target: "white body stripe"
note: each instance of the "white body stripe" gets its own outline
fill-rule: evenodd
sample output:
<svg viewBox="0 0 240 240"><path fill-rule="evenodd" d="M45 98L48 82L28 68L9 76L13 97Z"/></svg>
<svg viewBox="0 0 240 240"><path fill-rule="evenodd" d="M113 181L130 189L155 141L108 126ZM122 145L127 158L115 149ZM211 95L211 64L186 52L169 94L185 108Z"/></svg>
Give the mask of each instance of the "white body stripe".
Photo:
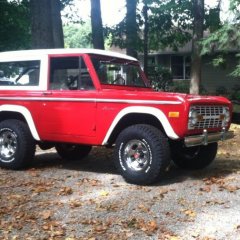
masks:
<svg viewBox="0 0 240 240"><path fill-rule="evenodd" d="M33 120L31 114L28 109L22 106L16 105L9 105L8 104L0 106L0 112L4 111L13 112L17 112L22 114L26 120L27 122L33 137L35 140L40 141L40 138L37 131Z"/></svg>
<svg viewBox="0 0 240 240"><path fill-rule="evenodd" d="M134 106L130 107L128 107L120 111L112 123L104 139L102 144L104 145L107 144L108 141L111 134L118 123L122 118L128 114L133 113L138 113L149 114L156 117L159 120L163 127L168 137L172 139L179 139L179 136L175 133L168 120L164 113L160 110L156 108L152 107Z"/></svg>
<svg viewBox="0 0 240 240"><path fill-rule="evenodd" d="M151 100L142 100L122 99L107 99L87 98L58 98L40 97L0 97L0 100L8 100L23 101L27 100L28 101L61 101L80 102L84 102L109 103L119 103L138 104L158 104L163 105L161 104L173 105L177 104L175 105L181 104L181 101L171 101Z"/></svg>

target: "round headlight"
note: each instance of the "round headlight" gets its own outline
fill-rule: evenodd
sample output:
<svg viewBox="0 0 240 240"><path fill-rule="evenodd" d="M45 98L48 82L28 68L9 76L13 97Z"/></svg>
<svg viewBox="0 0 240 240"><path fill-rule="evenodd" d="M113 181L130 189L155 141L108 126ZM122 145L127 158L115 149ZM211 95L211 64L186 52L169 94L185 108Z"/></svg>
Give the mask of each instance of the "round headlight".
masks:
<svg viewBox="0 0 240 240"><path fill-rule="evenodd" d="M196 125L198 122L198 111L197 113L196 109L191 109L189 113L189 124L192 126Z"/></svg>
<svg viewBox="0 0 240 240"><path fill-rule="evenodd" d="M229 123L231 118L229 108L225 107L224 109L223 107L223 113L224 117L223 122L224 126L225 126Z"/></svg>

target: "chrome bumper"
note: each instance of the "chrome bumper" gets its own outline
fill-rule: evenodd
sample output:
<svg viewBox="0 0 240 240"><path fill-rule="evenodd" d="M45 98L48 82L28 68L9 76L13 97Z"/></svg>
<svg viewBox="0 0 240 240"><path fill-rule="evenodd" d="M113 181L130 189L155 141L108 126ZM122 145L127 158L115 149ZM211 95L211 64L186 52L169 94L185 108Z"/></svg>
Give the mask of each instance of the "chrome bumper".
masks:
<svg viewBox="0 0 240 240"><path fill-rule="evenodd" d="M234 136L234 132L232 131L226 131L224 128L221 132L213 133L208 133L206 129L205 128L202 135L197 135L186 137L185 136L184 142L186 147L191 147L201 145L208 145L209 143L213 143L218 141L222 141L233 138Z"/></svg>

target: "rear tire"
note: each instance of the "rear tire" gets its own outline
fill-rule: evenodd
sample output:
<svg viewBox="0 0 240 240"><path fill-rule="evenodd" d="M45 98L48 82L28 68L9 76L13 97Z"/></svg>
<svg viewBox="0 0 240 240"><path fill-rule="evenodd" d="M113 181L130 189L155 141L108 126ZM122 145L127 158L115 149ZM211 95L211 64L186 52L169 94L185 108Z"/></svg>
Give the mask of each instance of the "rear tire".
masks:
<svg viewBox="0 0 240 240"><path fill-rule="evenodd" d="M208 145L204 146L186 147L179 143L174 143L171 147L172 151L170 152L172 152L171 156L174 163L179 167L183 169L195 170L202 169L206 167L212 163L215 158L217 153L218 145L217 143L212 143Z"/></svg>
<svg viewBox="0 0 240 240"><path fill-rule="evenodd" d="M140 124L138 125L134 125L127 128L121 132L116 141L114 156L115 164L118 170L127 182L137 184L143 185L147 185L156 182L159 178L170 162L170 158L168 141L166 136L160 131L156 128L149 125Z"/></svg>
<svg viewBox="0 0 240 240"><path fill-rule="evenodd" d="M55 146L57 152L61 157L62 158L66 160L73 161L80 160L85 157L89 154L92 148L92 146L84 145L70 144L64 143L62 143Z"/></svg>
<svg viewBox="0 0 240 240"><path fill-rule="evenodd" d="M35 142L33 138L27 125L19 120L9 119L11 120L5 120L0 123L0 167L8 168L9 169L14 169L14 170L23 168L27 166L31 161L34 157L35 151Z"/></svg>

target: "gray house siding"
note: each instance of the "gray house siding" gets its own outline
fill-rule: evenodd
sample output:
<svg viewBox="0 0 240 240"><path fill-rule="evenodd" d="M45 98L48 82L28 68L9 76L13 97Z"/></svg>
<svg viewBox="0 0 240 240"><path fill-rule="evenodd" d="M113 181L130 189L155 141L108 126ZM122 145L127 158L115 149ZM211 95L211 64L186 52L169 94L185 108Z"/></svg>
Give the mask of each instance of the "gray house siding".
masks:
<svg viewBox="0 0 240 240"><path fill-rule="evenodd" d="M226 56L226 65L225 65L221 67L215 67L211 64L212 58L213 57L207 56L203 57L202 72L202 81L201 83L203 87L208 91L206 92L215 93L218 88L222 87L226 88L230 93L236 85L240 85L240 78L236 78L231 76L230 75L237 63L237 60L235 56L235 53L231 53Z"/></svg>
<svg viewBox="0 0 240 240"><path fill-rule="evenodd" d="M204 56L202 60L202 80L201 85L207 93L216 93L217 88L224 87L230 93L236 85L240 85L240 78L236 78L231 76L230 75L237 63L237 60L234 53L230 53L226 55L226 65L219 67L214 67L212 64L213 56ZM182 81L189 82L190 78L190 53L186 52L176 53L172 52L170 53L164 53L150 54L149 59L149 64L153 64L162 66L168 68L172 73L174 82L178 82Z"/></svg>

